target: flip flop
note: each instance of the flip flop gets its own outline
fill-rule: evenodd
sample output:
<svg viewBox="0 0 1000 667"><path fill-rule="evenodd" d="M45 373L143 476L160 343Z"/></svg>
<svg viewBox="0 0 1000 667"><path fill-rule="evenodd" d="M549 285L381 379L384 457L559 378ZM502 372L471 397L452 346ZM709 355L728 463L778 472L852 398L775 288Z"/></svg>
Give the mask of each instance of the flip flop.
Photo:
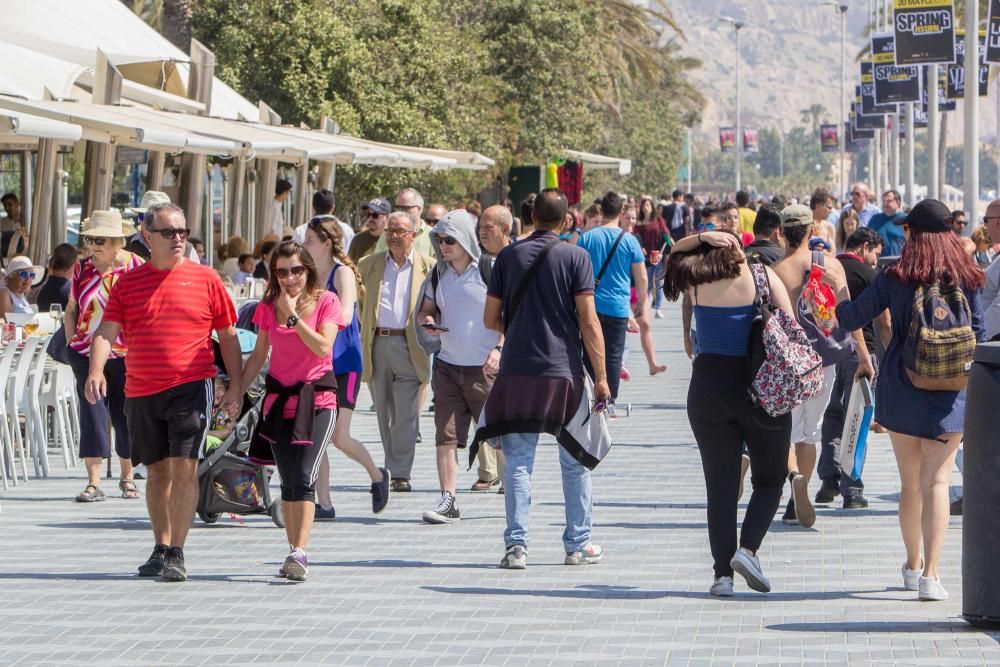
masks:
<svg viewBox="0 0 1000 667"><path fill-rule="evenodd" d="M97 486L92 484L88 484L83 491L76 496L76 501L87 503L104 501L106 497L103 491Z"/></svg>

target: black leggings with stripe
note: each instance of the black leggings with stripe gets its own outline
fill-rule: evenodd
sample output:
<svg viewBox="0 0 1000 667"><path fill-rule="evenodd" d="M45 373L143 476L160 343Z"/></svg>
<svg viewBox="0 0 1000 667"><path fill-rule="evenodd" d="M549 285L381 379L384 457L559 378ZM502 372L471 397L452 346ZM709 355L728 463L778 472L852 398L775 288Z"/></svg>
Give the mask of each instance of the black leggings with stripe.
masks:
<svg viewBox="0 0 1000 667"><path fill-rule="evenodd" d="M287 418L287 428L283 428L277 442L271 448L280 478L282 500L287 502L304 501L315 502L315 483L322 458L332 437L335 423L335 411L330 409L318 409L315 414L313 428L312 443L304 445L291 443L293 420Z"/></svg>

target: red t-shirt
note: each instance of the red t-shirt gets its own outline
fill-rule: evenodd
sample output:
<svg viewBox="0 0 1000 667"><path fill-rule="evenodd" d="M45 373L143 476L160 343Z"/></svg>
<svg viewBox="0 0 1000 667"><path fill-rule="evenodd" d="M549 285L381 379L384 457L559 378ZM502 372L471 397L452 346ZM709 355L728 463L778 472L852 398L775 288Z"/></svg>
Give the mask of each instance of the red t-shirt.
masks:
<svg viewBox="0 0 1000 667"><path fill-rule="evenodd" d="M121 325L128 349L125 392L127 397L147 396L190 382L215 377L214 352L211 336L212 331L232 326L236 321L235 308L217 273L210 268L186 260L177 267L167 271L159 270L147 263L122 275L112 289L103 318Z"/></svg>

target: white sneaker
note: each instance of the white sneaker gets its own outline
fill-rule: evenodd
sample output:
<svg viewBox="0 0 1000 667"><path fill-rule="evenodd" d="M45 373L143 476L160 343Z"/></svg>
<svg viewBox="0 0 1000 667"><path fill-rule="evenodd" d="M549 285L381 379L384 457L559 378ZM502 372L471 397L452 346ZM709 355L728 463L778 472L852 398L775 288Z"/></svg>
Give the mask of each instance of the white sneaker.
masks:
<svg viewBox="0 0 1000 667"><path fill-rule="evenodd" d="M656 309L654 315L655 319L663 319L664 316L661 309Z"/></svg>
<svg viewBox="0 0 1000 667"><path fill-rule="evenodd" d="M732 577L722 576L724 577L716 577L709 591L711 595L721 597L732 597L734 593L733 588L734 585Z"/></svg>
<svg viewBox="0 0 1000 667"><path fill-rule="evenodd" d="M758 558L747 549L740 547L734 555L730 563L731 567L739 574L744 577L749 587L754 590L760 592L770 592L771 588L770 582L763 573Z"/></svg>
<svg viewBox="0 0 1000 667"><path fill-rule="evenodd" d="M904 561L902 568L902 573L904 585L904 589L910 591L915 591L919 590L919 580L921 577L923 569L923 564L917 569L908 569Z"/></svg>
<svg viewBox="0 0 1000 667"><path fill-rule="evenodd" d="M566 555L564 563L567 565L574 565L595 564L601 561L603 557L603 549L598 545L592 543L585 546L583 549Z"/></svg>
<svg viewBox="0 0 1000 667"><path fill-rule="evenodd" d="M931 577L920 576L918 584L918 599L924 601L941 601L949 599L949 594L941 584L938 577L931 578Z"/></svg>

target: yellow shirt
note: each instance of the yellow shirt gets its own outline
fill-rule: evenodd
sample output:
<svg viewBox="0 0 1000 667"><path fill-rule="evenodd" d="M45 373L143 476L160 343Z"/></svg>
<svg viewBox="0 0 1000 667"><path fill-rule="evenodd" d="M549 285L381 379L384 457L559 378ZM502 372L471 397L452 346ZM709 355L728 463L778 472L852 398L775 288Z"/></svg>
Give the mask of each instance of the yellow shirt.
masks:
<svg viewBox="0 0 1000 667"><path fill-rule="evenodd" d="M741 231L746 232L753 233L753 226L756 216L756 212L751 209L742 207L738 209L740 220L740 227Z"/></svg>

